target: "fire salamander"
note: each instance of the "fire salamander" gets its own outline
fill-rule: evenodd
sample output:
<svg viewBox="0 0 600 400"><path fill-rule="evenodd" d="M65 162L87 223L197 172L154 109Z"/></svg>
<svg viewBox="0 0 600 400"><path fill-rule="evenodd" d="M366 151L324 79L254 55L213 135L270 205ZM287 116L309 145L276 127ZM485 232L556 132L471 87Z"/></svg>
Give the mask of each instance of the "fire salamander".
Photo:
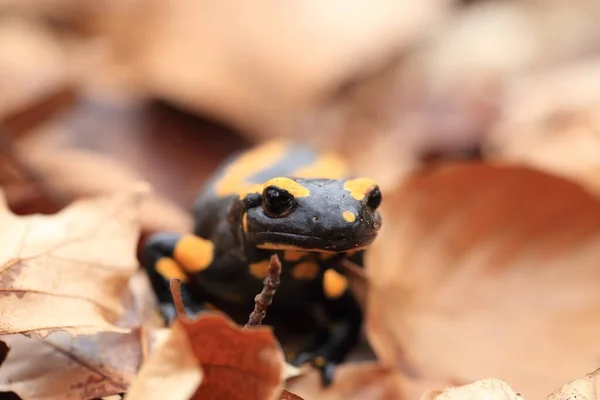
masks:
<svg viewBox="0 0 600 400"><path fill-rule="evenodd" d="M302 145L280 141L267 143L232 157L224 163L201 191L194 206L194 234L159 232L148 239L142 252L142 263L147 271L165 317L171 321L176 315L169 288L169 280L175 278L182 280L182 295L189 313L194 314L217 302L233 305L244 310L246 319L254 304L254 298L261 291L271 255L277 253L282 263L281 283L267 314L280 314L292 320L296 314L316 305L326 317L322 327L313 330L316 339L292 360L297 365L309 363L320 369L325 385L330 384L335 365L342 361L358 340L361 324L361 311L339 267L340 261L348 257L361 266L363 250L373 242L381 225L381 218L377 210L383 198L375 181L364 178L352 178L346 164L333 154L320 154Z"/></svg>

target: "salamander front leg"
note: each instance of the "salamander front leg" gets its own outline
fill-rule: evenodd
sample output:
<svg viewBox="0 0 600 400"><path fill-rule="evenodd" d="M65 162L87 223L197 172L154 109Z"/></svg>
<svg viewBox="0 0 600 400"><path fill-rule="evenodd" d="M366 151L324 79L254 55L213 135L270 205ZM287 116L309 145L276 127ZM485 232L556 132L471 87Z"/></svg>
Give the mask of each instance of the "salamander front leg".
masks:
<svg viewBox="0 0 600 400"><path fill-rule="evenodd" d="M346 279L334 270L328 270L325 274L323 286L325 297L325 308L331 320L331 324L317 333L314 343L296 358L294 365L300 365L309 362L321 371L323 383L327 387L332 381L336 365L343 361L350 351L358 342L362 320L361 308L348 287Z"/></svg>
<svg viewBox="0 0 600 400"><path fill-rule="evenodd" d="M213 243L197 236L166 232L160 232L149 237L142 251L141 262L147 272L154 291L158 299L161 312L170 324L177 316L170 289L170 279L181 279L181 292L187 315L192 316L205 309L203 302L197 292L190 289L190 276L209 267L213 258Z"/></svg>

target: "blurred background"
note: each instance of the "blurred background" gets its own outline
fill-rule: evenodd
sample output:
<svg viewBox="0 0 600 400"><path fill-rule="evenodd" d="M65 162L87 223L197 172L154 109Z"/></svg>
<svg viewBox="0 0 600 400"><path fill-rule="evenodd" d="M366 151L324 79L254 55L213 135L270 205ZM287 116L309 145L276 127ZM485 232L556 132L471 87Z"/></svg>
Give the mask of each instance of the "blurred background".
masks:
<svg viewBox="0 0 600 400"><path fill-rule="evenodd" d="M0 179L13 210L49 212L75 197L116 189L140 178L151 182L159 197L157 206L174 214L155 224L185 227L189 221L172 206L189 208L200 185L224 157L236 150L273 137L289 137L339 152L351 161L358 173L378 179L384 188L392 188L420 163L432 159L481 155L489 159L524 162L567 173L586 171L600 157L597 144L600 113L600 2L595 0L557 1L528 0L512 1L389 0L258 2L187 0L113 0L91 1L59 0L0 0L0 117L3 125L0 167ZM577 161L568 156L570 150L578 151Z"/></svg>

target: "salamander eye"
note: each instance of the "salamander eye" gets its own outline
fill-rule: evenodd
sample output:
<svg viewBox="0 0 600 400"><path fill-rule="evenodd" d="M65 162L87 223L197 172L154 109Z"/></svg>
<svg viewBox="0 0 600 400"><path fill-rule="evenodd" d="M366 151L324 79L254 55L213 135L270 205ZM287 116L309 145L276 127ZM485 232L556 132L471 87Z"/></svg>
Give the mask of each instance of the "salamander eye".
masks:
<svg viewBox="0 0 600 400"><path fill-rule="evenodd" d="M270 215L276 217L283 216L292 209L294 197L287 191L273 186L269 186L263 190L263 209Z"/></svg>
<svg viewBox="0 0 600 400"><path fill-rule="evenodd" d="M367 200L367 206L373 209L373 210L377 209L380 205L382 200L382 195L379 188L377 186L370 194Z"/></svg>

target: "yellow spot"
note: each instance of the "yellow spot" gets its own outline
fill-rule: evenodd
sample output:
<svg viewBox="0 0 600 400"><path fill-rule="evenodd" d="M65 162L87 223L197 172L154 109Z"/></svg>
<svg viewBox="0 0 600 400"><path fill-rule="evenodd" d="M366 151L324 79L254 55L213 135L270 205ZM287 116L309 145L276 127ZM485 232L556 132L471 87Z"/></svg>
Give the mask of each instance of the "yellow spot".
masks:
<svg viewBox="0 0 600 400"><path fill-rule="evenodd" d="M194 235L185 235L178 242L173 253L174 258L179 262L184 270L188 273L196 273L208 268L213 259L214 244L210 241L201 238Z"/></svg>
<svg viewBox="0 0 600 400"><path fill-rule="evenodd" d="M343 295L347 288L348 284L346 278L334 270L330 269L325 272L323 280L323 284L325 295L329 298L333 299L338 298Z"/></svg>
<svg viewBox="0 0 600 400"><path fill-rule="evenodd" d="M348 165L344 162L342 158L335 154L327 153L328 154L323 154L313 163L307 166L298 169L289 175L304 178L316 178L339 179L344 179L350 175L350 171Z"/></svg>
<svg viewBox="0 0 600 400"><path fill-rule="evenodd" d="M359 178L357 179L349 180L344 183L344 189L350 192L351 195L357 200L362 200L377 184L374 180L366 178Z"/></svg>
<svg viewBox="0 0 600 400"><path fill-rule="evenodd" d="M202 305L202 307L208 310L218 310L216 306L215 306L211 303L207 302L203 302Z"/></svg>
<svg viewBox="0 0 600 400"><path fill-rule="evenodd" d="M358 253L359 250L352 250L347 252L346 251L346 255L349 257L350 257L354 256L357 252Z"/></svg>
<svg viewBox="0 0 600 400"><path fill-rule="evenodd" d="M247 213L244 213L242 220L243 227L243 231L246 232L248 232Z"/></svg>
<svg viewBox="0 0 600 400"><path fill-rule="evenodd" d="M340 252L315 248L304 248L297 246L287 244L279 243L266 242L261 244L256 245L256 247L261 249L278 250L295 250L308 252L315 253L331 253L335 254Z"/></svg>
<svg viewBox="0 0 600 400"><path fill-rule="evenodd" d="M216 194L222 197L249 190L247 189L252 185L247 182L248 178L265 169L277 162L287 153L290 144L284 141L279 140L269 142L246 152L226 168L222 177L215 187Z"/></svg>
<svg viewBox="0 0 600 400"><path fill-rule="evenodd" d="M298 261L307 254L307 252L294 250L288 250L284 252L284 259L287 261Z"/></svg>
<svg viewBox="0 0 600 400"><path fill-rule="evenodd" d="M269 186L274 186L287 191L295 197L306 197L310 195L310 191L306 188L292 179L284 177L278 177L269 180L263 185L263 189Z"/></svg>
<svg viewBox="0 0 600 400"><path fill-rule="evenodd" d="M166 279L170 280L173 279L178 279L184 282L188 282L188 277L182 270L180 266L172 258L164 257L160 258L156 264L155 268L158 273Z"/></svg>
<svg viewBox="0 0 600 400"><path fill-rule="evenodd" d="M230 303L233 303L240 304L244 302L244 299L242 295L238 293L234 292L223 292L225 293L221 293L221 295L222 299Z"/></svg>
<svg viewBox="0 0 600 400"><path fill-rule="evenodd" d="M319 259L324 260L328 260L332 258L337 254L335 253L323 253L319 254Z"/></svg>
<svg viewBox="0 0 600 400"><path fill-rule="evenodd" d="M355 221L356 219L356 218L355 214L349 211L344 211L343 213L343 217L346 221L351 223Z"/></svg>
<svg viewBox="0 0 600 400"><path fill-rule="evenodd" d="M256 263L251 263L249 266L249 270L251 274L258 278L264 278L268 276L269 262L268 260L264 260Z"/></svg>
<svg viewBox="0 0 600 400"><path fill-rule="evenodd" d="M317 274L319 270L319 266L313 262L303 262L296 265L292 270L292 276L297 279L313 279Z"/></svg>
<svg viewBox="0 0 600 400"><path fill-rule="evenodd" d="M315 356L314 362L315 366L319 367L323 367L326 363L326 359L325 358L321 356L317 356L316 358Z"/></svg>

